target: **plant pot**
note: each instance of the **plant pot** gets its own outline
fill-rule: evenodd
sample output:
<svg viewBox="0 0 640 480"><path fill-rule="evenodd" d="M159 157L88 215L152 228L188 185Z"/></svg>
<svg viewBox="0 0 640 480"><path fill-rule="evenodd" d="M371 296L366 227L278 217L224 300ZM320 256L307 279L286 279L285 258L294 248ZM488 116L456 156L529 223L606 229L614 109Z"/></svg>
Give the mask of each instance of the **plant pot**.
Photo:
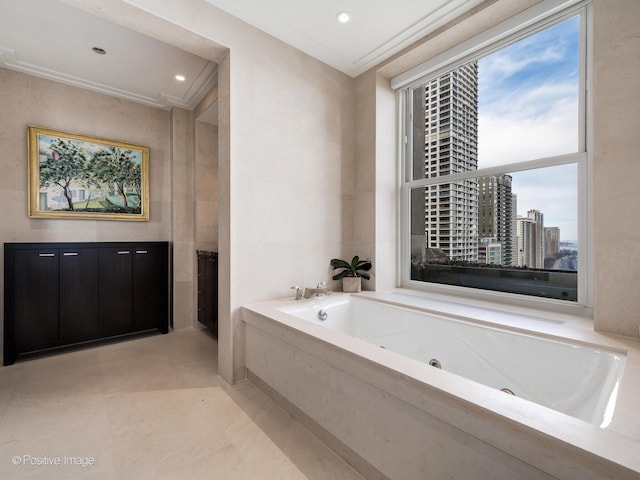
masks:
<svg viewBox="0 0 640 480"><path fill-rule="evenodd" d="M343 292L352 293L356 293L361 292L361 277L343 277Z"/></svg>

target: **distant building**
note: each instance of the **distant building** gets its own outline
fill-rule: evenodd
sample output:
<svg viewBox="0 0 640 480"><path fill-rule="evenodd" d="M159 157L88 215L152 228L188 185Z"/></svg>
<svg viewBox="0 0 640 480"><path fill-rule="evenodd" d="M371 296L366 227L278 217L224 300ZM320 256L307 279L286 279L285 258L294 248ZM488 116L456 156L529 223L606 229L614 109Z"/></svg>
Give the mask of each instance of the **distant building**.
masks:
<svg viewBox="0 0 640 480"><path fill-rule="evenodd" d="M535 268L536 262L535 234L536 226L535 220L531 218L519 216L517 219L517 246L518 250L517 255L517 266Z"/></svg>
<svg viewBox="0 0 640 480"><path fill-rule="evenodd" d="M560 229L557 227L544 227L544 238L545 258L553 256L559 253L560 247Z"/></svg>
<svg viewBox="0 0 640 480"><path fill-rule="evenodd" d="M511 229L512 235L512 265L516 266L518 265L517 256L517 221L518 217L517 208L517 194L512 193L511 197L512 209L511 217L512 225Z"/></svg>
<svg viewBox="0 0 640 480"><path fill-rule="evenodd" d="M478 256L478 261L482 263L493 263L508 266L513 265L513 240L515 231L513 227L513 219L512 190L511 192L512 179L510 175L504 174L497 176L478 177L478 234L480 238ZM484 239L489 239L500 244L501 258L496 261L486 262L482 261L480 249Z"/></svg>
<svg viewBox="0 0 640 480"><path fill-rule="evenodd" d="M502 243L493 238L483 238L479 241L478 248L478 263L500 265L502 261L503 257Z"/></svg>
<svg viewBox="0 0 640 480"><path fill-rule="evenodd" d="M535 209L527 211L528 218L533 220L535 223L533 246L535 250L535 264L527 266L534 268L544 268L544 259L545 255L544 250L544 217L543 213Z"/></svg>

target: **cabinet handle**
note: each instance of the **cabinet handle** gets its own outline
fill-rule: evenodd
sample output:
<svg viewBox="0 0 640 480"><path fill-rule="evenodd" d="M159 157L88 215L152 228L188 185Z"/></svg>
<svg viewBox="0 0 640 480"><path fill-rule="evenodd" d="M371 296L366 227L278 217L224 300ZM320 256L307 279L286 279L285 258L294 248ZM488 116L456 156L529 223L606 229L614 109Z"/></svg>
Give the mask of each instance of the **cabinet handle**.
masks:
<svg viewBox="0 0 640 480"><path fill-rule="evenodd" d="M120 255L130 254L130 251L118 251L117 254Z"/></svg>
<svg viewBox="0 0 640 480"><path fill-rule="evenodd" d="M148 253L147 250L136 250L136 254L146 254Z"/></svg>
<svg viewBox="0 0 640 480"><path fill-rule="evenodd" d="M63 256L78 256L78 253L76 252L65 252L64 251Z"/></svg>
<svg viewBox="0 0 640 480"><path fill-rule="evenodd" d="M55 257L55 254L53 253L41 253L40 252L39 257Z"/></svg>

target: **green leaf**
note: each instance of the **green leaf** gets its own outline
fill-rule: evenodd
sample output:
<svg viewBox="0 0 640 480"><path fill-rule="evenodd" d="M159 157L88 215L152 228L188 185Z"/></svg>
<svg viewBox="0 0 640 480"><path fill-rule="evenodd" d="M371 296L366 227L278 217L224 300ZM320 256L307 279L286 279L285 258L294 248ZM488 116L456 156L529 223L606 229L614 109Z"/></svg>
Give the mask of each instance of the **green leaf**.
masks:
<svg viewBox="0 0 640 480"><path fill-rule="evenodd" d="M359 256L355 255L352 259L350 264L344 260L335 258L330 261L330 265L335 269L343 269L333 276L333 280L337 280L346 277L361 277L366 279L370 279L370 275L366 273L360 273L371 270L372 264L370 260L360 260Z"/></svg>
<svg viewBox="0 0 640 480"><path fill-rule="evenodd" d="M333 280L337 280L341 279L345 277L349 277L353 276L349 270L343 270L343 271L337 274L332 277Z"/></svg>
<svg viewBox="0 0 640 480"><path fill-rule="evenodd" d="M334 269L339 268L345 268L350 269L351 265L345 261L340 259L335 259L335 258L330 261L330 264Z"/></svg>
<svg viewBox="0 0 640 480"><path fill-rule="evenodd" d="M371 269L372 268L372 264L371 261L367 260L363 260L359 262L358 263L355 267L356 270L362 270L367 271Z"/></svg>

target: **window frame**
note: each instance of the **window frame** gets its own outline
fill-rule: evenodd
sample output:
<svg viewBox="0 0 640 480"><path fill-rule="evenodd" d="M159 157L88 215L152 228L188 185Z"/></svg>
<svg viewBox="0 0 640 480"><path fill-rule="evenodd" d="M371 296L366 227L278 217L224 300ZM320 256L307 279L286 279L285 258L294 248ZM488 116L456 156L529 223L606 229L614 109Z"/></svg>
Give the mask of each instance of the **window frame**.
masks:
<svg viewBox="0 0 640 480"><path fill-rule="evenodd" d="M591 0L543 0L542 2L480 34L393 78L390 85L396 90L397 108L399 183L398 209L399 215L397 265L398 285L404 288L456 296L462 299L484 300L592 317L593 313L592 200L592 100L591 96L592 46L592 13ZM578 294L576 302L495 291L410 280L410 245L411 189L425 186L505 173L510 173L567 164L575 164L577 169L578 277ZM470 62L477 60L521 39L578 14L579 16L578 152L489 167L440 177L412 179L412 145L411 126L412 90L416 87Z"/></svg>

